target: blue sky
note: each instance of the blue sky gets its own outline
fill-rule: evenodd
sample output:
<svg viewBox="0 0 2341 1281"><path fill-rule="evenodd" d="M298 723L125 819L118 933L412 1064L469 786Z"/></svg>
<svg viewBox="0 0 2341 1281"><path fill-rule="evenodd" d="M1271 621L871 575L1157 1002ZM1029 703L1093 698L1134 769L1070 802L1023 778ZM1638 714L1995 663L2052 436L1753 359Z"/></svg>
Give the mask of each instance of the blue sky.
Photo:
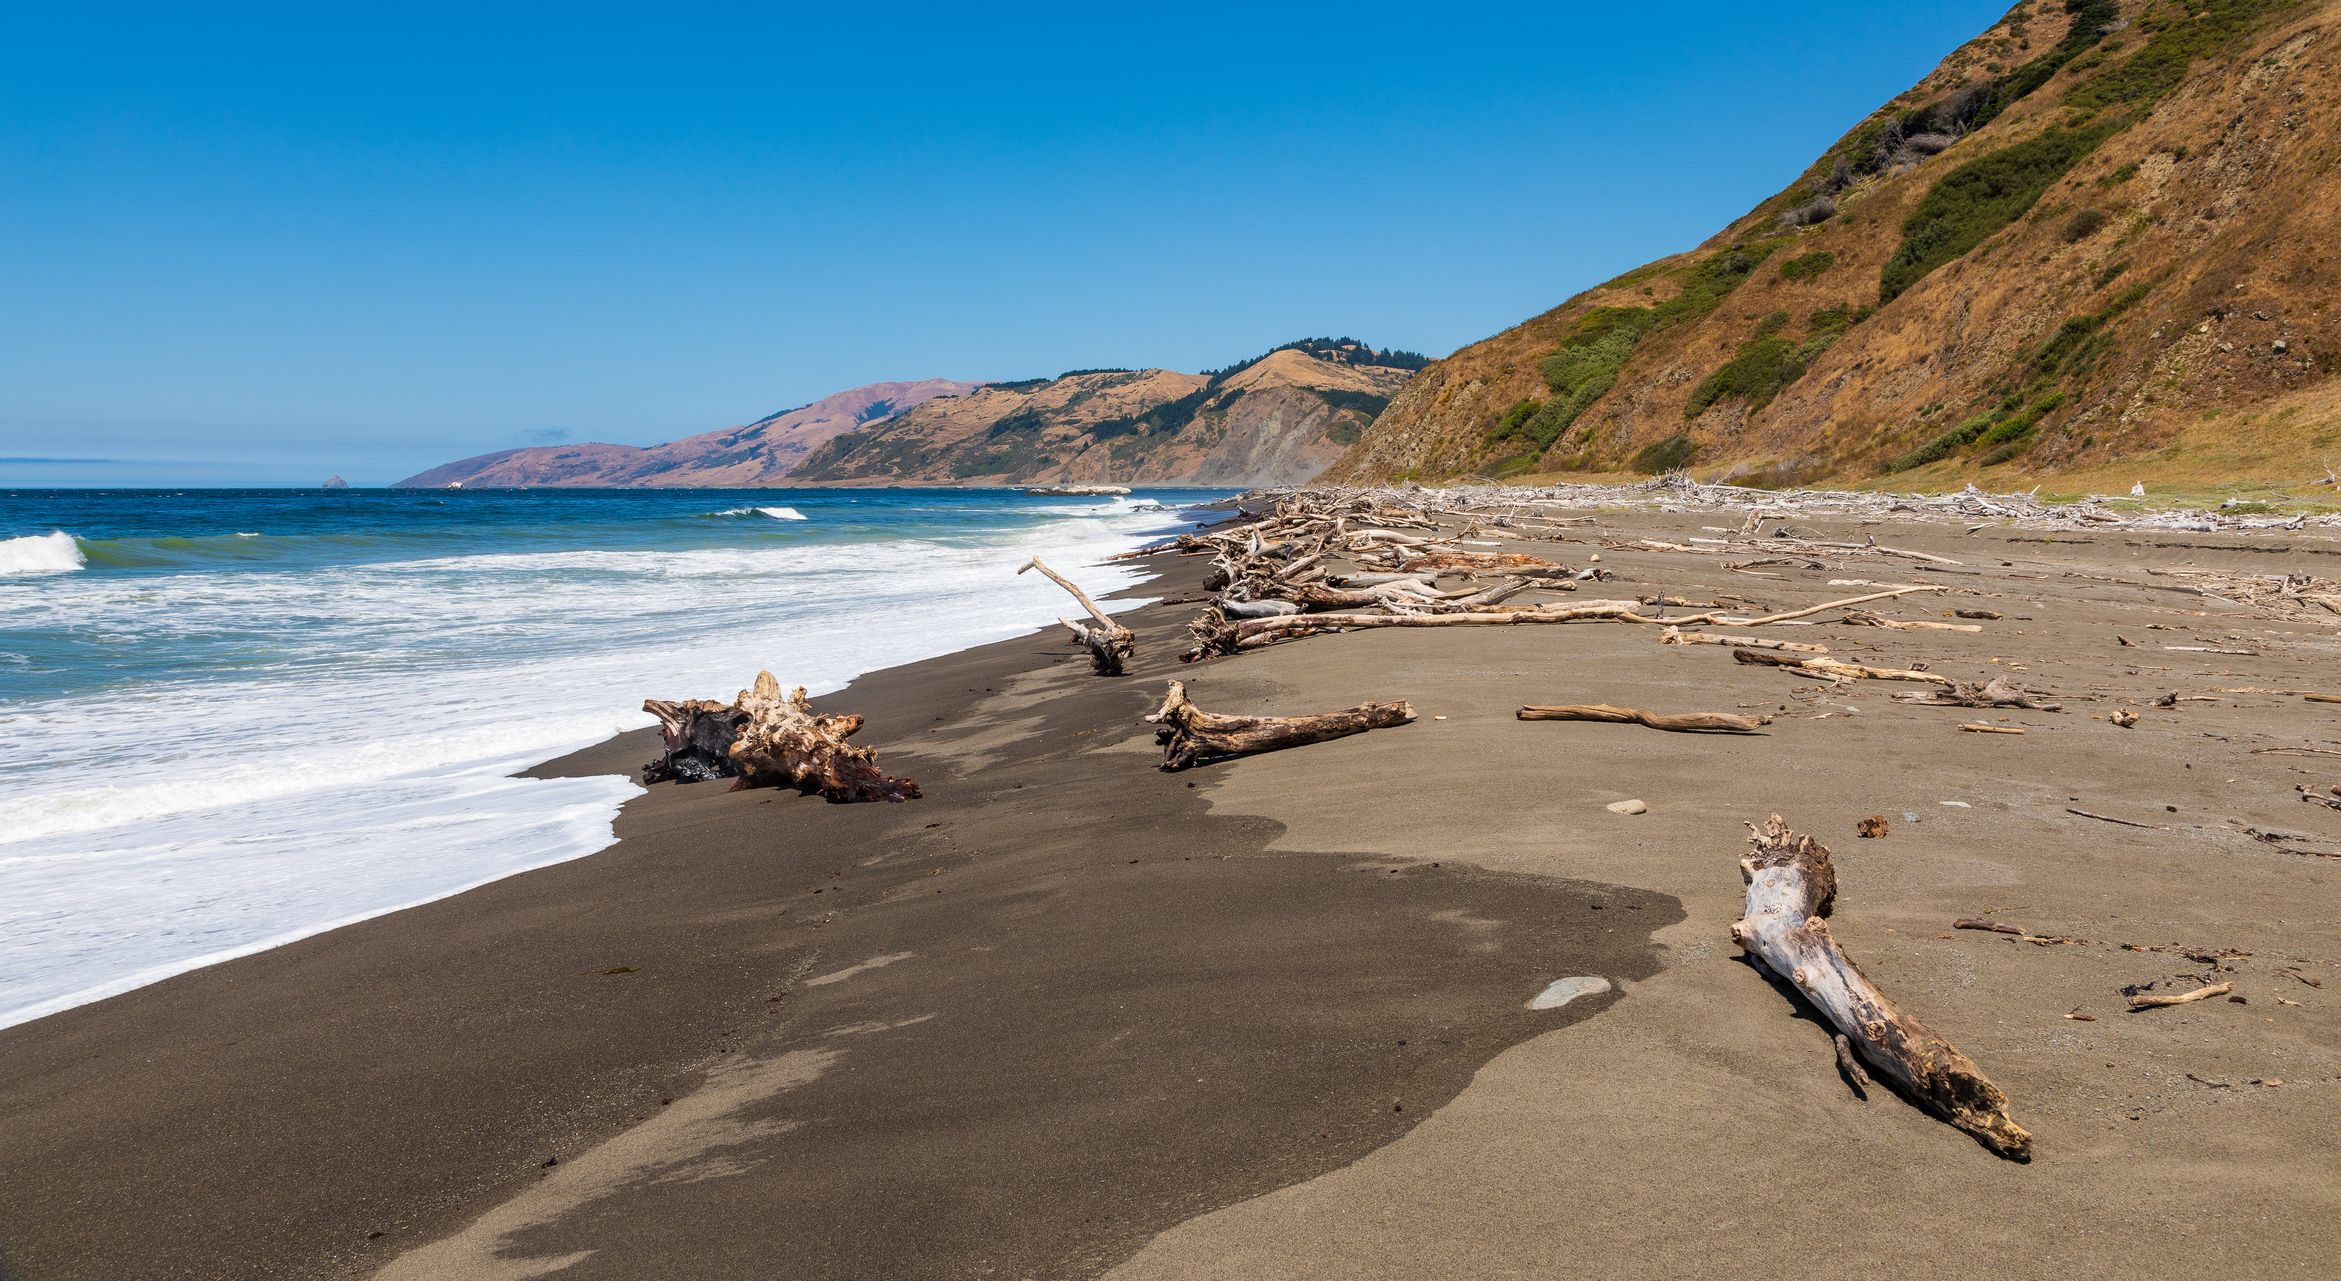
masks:
<svg viewBox="0 0 2341 1281"><path fill-rule="evenodd" d="M1784 183L1852 123L2001 13L2001 0L1902 5L1813 0L1797 5L1350 5L1192 7L770 6L646 12L650 6L13 6L0 70L0 485L387 482L435 463L517 444L594 439L647 443L734 424L856 384L900 377L1020 378L1091 366L1215 367L1295 337L1333 333L1444 355L1646 259L1692 245Z"/></svg>

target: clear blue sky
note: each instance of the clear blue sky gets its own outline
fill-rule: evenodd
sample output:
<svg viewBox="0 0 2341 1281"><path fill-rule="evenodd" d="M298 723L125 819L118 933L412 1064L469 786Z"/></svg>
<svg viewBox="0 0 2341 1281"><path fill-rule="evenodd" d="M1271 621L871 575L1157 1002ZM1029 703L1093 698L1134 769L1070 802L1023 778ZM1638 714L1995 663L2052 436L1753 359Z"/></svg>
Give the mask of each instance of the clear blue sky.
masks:
<svg viewBox="0 0 2341 1281"><path fill-rule="evenodd" d="M1789 179L1845 128L2000 14L2005 1L1592 4L1548 3L1460 11L1449 6L1346 4L1205 8L784 5L680 11L594 5L12 5L0 66L0 484L379 483L461 455L561 439L651 442L726 426L863 382L913 377L1018 378L1093 366L1214 367L1299 336L1342 333L1438 355L1507 326L1633 264L1692 245Z"/></svg>

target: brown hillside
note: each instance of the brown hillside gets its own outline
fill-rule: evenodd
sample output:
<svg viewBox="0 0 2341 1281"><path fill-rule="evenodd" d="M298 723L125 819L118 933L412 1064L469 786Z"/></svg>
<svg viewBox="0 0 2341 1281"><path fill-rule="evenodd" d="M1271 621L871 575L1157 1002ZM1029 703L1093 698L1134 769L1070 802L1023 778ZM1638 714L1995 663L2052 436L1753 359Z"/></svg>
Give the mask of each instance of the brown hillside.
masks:
<svg viewBox="0 0 2341 1281"><path fill-rule="evenodd" d="M2002 489L2045 475L2294 480L2341 460L2341 423L2327 379L2337 339L2341 228L2341 0L2028 0L1846 136L1793 184L1694 251L1651 264L1423 370L1327 475L1336 481L1688 466L1704 475L1755 480L1956 484L1974 475Z"/></svg>
<svg viewBox="0 0 2341 1281"><path fill-rule="evenodd" d="M934 401L890 421L838 438L809 459L791 479L799 483L1166 483L1243 485L1299 483L1319 473L1353 442L1408 378L1409 370L1372 363L1380 355L1358 344L1311 344L1279 350L1216 376L1163 370L1075 372L1055 379L991 385L965 397Z"/></svg>

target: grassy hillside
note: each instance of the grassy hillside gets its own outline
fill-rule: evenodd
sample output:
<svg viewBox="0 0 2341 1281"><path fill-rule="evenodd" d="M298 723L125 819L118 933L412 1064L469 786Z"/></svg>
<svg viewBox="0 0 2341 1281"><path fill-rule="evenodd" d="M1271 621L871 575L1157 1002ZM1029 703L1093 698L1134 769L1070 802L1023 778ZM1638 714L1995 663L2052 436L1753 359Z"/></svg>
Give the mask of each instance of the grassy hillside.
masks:
<svg viewBox="0 0 2341 1281"><path fill-rule="evenodd" d="M1644 266L1423 370L1327 475L1342 480L1671 470L1764 483L2018 484L2100 474L2187 481L2318 476L2341 457L2341 424L2327 380L2336 337L2337 233L2341 233L2341 0L2027 0L1914 87L1862 121L1785 188L1695 250Z"/></svg>

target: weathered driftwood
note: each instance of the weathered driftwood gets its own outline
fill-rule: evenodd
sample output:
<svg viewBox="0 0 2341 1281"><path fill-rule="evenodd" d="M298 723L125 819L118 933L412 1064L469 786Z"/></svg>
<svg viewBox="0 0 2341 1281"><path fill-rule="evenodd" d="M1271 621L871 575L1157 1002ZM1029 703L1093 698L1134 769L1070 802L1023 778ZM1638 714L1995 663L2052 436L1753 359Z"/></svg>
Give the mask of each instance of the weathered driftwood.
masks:
<svg viewBox="0 0 2341 1281"><path fill-rule="evenodd" d="M1937 689L1896 694L1895 700L1911 704L1973 708L2013 708L2056 712L2062 710L2062 704L2049 695L2016 686L2001 676L1981 685L1953 680Z"/></svg>
<svg viewBox="0 0 2341 1281"><path fill-rule="evenodd" d="M1689 733L1757 733L1772 721L1769 716L1751 717L1718 712L1658 713L1636 708L1598 704L1592 705L1523 706L1516 714L1519 720L1585 721L1638 724L1658 730Z"/></svg>
<svg viewBox="0 0 2341 1281"><path fill-rule="evenodd" d="M659 720L665 747L663 756L642 766L641 777L645 785L666 781L691 783L738 775L729 754L743 716L735 705L707 700L650 700L642 707Z"/></svg>
<svg viewBox="0 0 2341 1281"><path fill-rule="evenodd" d="M1162 769L1176 770L1211 761L1319 742L1410 722L1415 716L1408 702L1371 703L1328 713L1289 717L1252 717L1219 715L1202 711L1189 700L1183 681L1171 681L1162 707L1144 720L1157 726L1157 741L1163 748Z"/></svg>
<svg viewBox="0 0 2341 1281"><path fill-rule="evenodd" d="M2177 995L2142 993L2130 995L2128 999L2129 1008L2133 1011L2177 1006L2229 994L2233 989L2233 982L2222 982L2201 987Z"/></svg>
<svg viewBox="0 0 2341 1281"><path fill-rule="evenodd" d="M1933 630L1969 633L1979 633L1984 629L1978 624L1957 624L1926 620L1896 620L1865 610L1851 610L1840 620L1843 624L1895 630Z"/></svg>
<svg viewBox="0 0 2341 1281"><path fill-rule="evenodd" d="M1810 654L1827 654L1829 650L1826 644L1797 642L1775 639L1697 632L1686 632L1670 626L1660 638L1662 644L1681 645L1701 644L1740 648L1761 649Z"/></svg>
<svg viewBox="0 0 2341 1281"><path fill-rule="evenodd" d="M834 802L900 801L919 797L917 783L880 773L873 750L845 742L864 725L860 715L825 715L813 712L803 686L784 693L770 672L760 672L752 688L741 692L735 702L646 700L644 707L660 720L668 752L643 768L644 783L735 777L732 789L788 785L815 792Z"/></svg>
<svg viewBox="0 0 2341 1281"><path fill-rule="evenodd" d="M1091 623L1083 624L1059 617L1059 622L1071 632L1073 640L1089 651L1094 670L1101 675L1122 675L1124 659L1135 653L1135 636L1131 630L1115 621L1079 587L1035 556L1016 572L1020 575L1028 570L1037 570L1071 594L1090 616Z"/></svg>
<svg viewBox="0 0 2341 1281"><path fill-rule="evenodd" d="M1839 679L1869 679L1922 682L1948 686L1952 684L1950 678L1929 672L1873 667L1822 656L1801 658L1786 655L1735 648L1733 654L1735 661L1749 665L1769 666L1820 674Z"/></svg>
<svg viewBox="0 0 2341 1281"><path fill-rule="evenodd" d="M2009 1117L2007 1098L1968 1057L1888 999L1844 954L1824 922L1833 907L1837 881L1828 850L1809 837L1791 831L1777 814L1760 826L1751 824L1753 854L1741 863L1747 886L1744 917L1732 926L1732 936L1759 964L1795 987L1875 1072L1925 1108L1972 1135L1996 1153L2018 1161L2030 1160L2031 1135Z"/></svg>

